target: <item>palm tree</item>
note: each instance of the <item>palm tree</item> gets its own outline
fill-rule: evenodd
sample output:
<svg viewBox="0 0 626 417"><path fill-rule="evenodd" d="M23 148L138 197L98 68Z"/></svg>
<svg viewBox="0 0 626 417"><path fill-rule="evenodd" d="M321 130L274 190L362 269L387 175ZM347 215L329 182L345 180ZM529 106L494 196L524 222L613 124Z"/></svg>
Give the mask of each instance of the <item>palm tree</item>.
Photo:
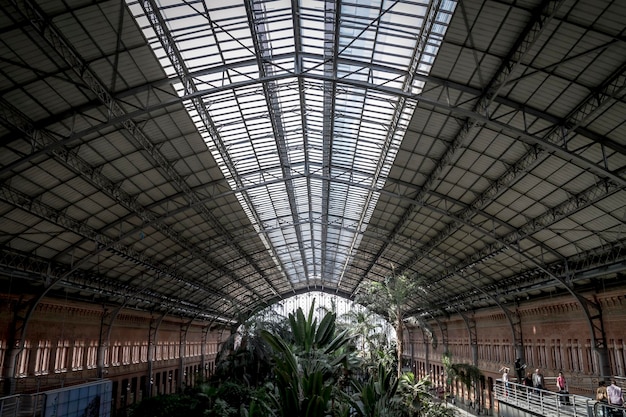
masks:
<svg viewBox="0 0 626 417"><path fill-rule="evenodd" d="M344 314L340 318L345 323L350 332L356 339L358 346L364 357L365 357L368 352L371 360L373 352L378 334L377 330L381 330L379 318L375 313L366 308L363 309L353 309Z"/></svg>
<svg viewBox="0 0 626 417"><path fill-rule="evenodd" d="M393 275L384 280L384 282L369 282L362 285L357 293L356 301L382 316L387 318L393 325L396 332L397 342L397 360L398 358L397 371L398 379L400 379L402 374L403 337L404 333L404 320L408 311L407 303L414 295L420 284L419 280L412 279L403 273L402 275Z"/></svg>

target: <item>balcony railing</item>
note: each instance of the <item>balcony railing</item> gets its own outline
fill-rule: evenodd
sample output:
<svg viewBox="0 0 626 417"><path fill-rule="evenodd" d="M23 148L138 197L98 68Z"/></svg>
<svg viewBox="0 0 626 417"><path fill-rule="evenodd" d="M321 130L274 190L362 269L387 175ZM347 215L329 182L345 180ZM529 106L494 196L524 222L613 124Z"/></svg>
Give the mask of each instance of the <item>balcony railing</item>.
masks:
<svg viewBox="0 0 626 417"><path fill-rule="evenodd" d="M613 406L599 402L591 398L585 396L572 394L562 394L547 390L539 390L512 382L505 384L501 379L497 379L494 389L495 397L500 403L504 403L537 414L544 416L583 417L626 417L626 410L622 407Z"/></svg>

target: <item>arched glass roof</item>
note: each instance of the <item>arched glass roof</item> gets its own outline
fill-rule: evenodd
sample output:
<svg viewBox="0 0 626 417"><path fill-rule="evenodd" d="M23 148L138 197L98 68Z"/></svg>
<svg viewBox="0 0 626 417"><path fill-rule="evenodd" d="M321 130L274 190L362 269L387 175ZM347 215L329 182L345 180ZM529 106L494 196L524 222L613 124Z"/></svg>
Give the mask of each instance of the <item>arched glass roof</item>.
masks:
<svg viewBox="0 0 626 417"><path fill-rule="evenodd" d="M412 314L428 318L483 308L512 309L519 301L569 293L599 318L596 304L584 295L623 285L626 266L626 81L625 2L592 0L495 2L488 0L422 1L109 0L24 0L0 3L0 278L9 299L37 301L47 297L116 306L210 322L232 322L241 311L251 314L281 300L315 291L353 299L360 284L398 273L420 280L420 290L409 303Z"/></svg>
<svg viewBox="0 0 626 417"><path fill-rule="evenodd" d="M415 75L428 75L456 5L453 1L427 3L366 1L340 3L321 1L292 2L288 0L252 3L236 1L214 3L202 1L178 2L130 1L129 6L168 76L182 80L174 86L212 155L266 248L268 258L285 277L283 286L271 289L275 295L291 290L337 288L351 263L378 199L377 189L384 185L416 104L399 94L420 94L424 82Z"/></svg>

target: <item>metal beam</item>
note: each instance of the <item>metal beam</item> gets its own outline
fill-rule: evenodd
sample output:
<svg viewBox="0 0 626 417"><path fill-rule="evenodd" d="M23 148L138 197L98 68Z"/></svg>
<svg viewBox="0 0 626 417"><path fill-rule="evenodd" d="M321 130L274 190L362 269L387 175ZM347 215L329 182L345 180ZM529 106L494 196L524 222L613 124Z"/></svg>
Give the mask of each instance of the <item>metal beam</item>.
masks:
<svg viewBox="0 0 626 417"><path fill-rule="evenodd" d="M4 248L0 252L0 263L4 268L0 269L0 274L32 282L37 286L43 286L45 290L53 283L78 291L85 291L90 292L99 297L107 297L111 299L117 299L121 298L149 304L146 309L158 309L164 307L175 310L182 316L192 315L200 320L212 319L221 315L221 311L207 309L206 305L197 305L190 302L184 297L179 298L159 293L150 286L136 286L83 270L72 269L66 265L39 258L29 253L28 254Z"/></svg>
<svg viewBox="0 0 626 417"><path fill-rule="evenodd" d="M96 244L96 250L74 264L68 272L55 278L50 284L48 291L55 284L59 282L78 269L88 260L102 251L106 250L145 268L157 272L165 277L169 277L179 282L187 288L205 292L208 297L230 297L225 294L220 294L218 290L201 286L193 279L180 274L176 269L162 264L148 256L137 252L133 249L124 245L118 240L114 240L90 227L85 223L74 219L65 213L57 210L41 202L6 185L0 185L0 198L8 203L20 208L31 214L46 220L78 235L87 238Z"/></svg>
<svg viewBox="0 0 626 417"><path fill-rule="evenodd" d="M153 0L143 0L141 4L146 16L173 65L178 75L183 82L185 94L197 94L197 88L192 79L187 76L188 72L183 59L176 47L175 42L172 38ZM202 97L193 97L191 101L218 149L234 181L240 185L240 180L236 174L236 169L222 140L218 130L215 126L207 110L207 106ZM225 236L231 235L204 205L198 204L199 198L176 172L160 153L156 161L161 161L162 166L168 168L166 172L170 173L170 179L178 185L185 194L190 204L195 204L201 215ZM234 249L256 269L260 276L274 293L278 293L272 282L266 277L263 271L253 259L237 244L233 240L229 239ZM253 205L248 195L241 194L254 215ZM152 149L154 145L145 137L148 146ZM259 219L255 217L257 224L262 224Z"/></svg>
<svg viewBox="0 0 626 417"><path fill-rule="evenodd" d="M271 47L267 34L269 30L266 23L263 19L264 11L260 3L245 2L245 6L254 47L259 74L262 78L267 74L272 74ZM273 131L282 174L284 178L289 178L291 171L291 163L285 137L285 129L281 117L280 101L277 95L278 87L276 82L262 83L262 88L269 115L269 119ZM284 184L292 220L295 224L299 220L300 214L297 209L295 186L292 181L285 179ZM307 285L310 289L310 275L306 261L306 255L302 243L304 239L302 228L295 225L294 230L296 237L296 241L300 243L298 248ZM266 239L271 243L268 248L272 253L272 257L279 265L280 271L284 273L286 279L291 283L282 259L275 249L269 235L265 234ZM259 208L244 192L242 195L251 212L257 213ZM237 169L233 167L231 173L239 185L243 184L238 179ZM259 229L263 223L259 216L255 213L254 218ZM229 156L221 152L225 149L217 147L224 159Z"/></svg>
<svg viewBox="0 0 626 417"><path fill-rule="evenodd" d="M400 90L404 92L411 92L415 81L417 77L418 69L423 55L427 53L427 48L428 34L432 31L433 27L436 23L437 10L439 9L440 1L431 1L428 6L423 24L415 35L417 39L417 45L415 49L415 53L410 58L409 68L403 80ZM402 116L407 113L407 108L410 111L414 104L403 95L399 95L393 104L394 110L388 129L387 135L383 144L381 155L371 180L371 184L376 184L383 177L384 163L387 159L387 155L394 150L393 147L394 139L398 139L402 137L396 133L401 123ZM370 212L370 205L378 201L370 190L364 204L356 228L358 232L364 226L366 214ZM342 279L349 265L352 253L359 240L358 233L355 233L339 278L338 285L341 285ZM377 20L391 8L390 6L377 17ZM337 88L337 84L333 83L334 88ZM332 73L334 78L336 73ZM332 57L336 60L337 56Z"/></svg>
<svg viewBox="0 0 626 417"><path fill-rule="evenodd" d="M495 74L476 103L473 110L476 114L488 116L490 106L500 90L504 86L515 70L521 63L522 58L533 45L543 29L552 17L555 11L563 0L556 2L544 1L540 6L519 37L516 43ZM469 117L444 152L428 175L421 189L415 198L415 202L408 206L398 220L385 243L381 246L375 259L366 270L369 271L388 247L394 236L400 233L413 214L415 210L425 198L430 190L434 189L441 179L440 175L443 171L452 161L457 152L465 143L479 123L477 119ZM405 263L405 266L398 271L401 275L410 265ZM452 224L448 229L455 230L460 224Z"/></svg>
<svg viewBox="0 0 626 417"><path fill-rule="evenodd" d="M335 82L323 81L323 96L324 108L322 132L322 157L323 165L322 169L323 175L326 179L322 180L321 203L321 222L322 220L320 239L322 243L320 250L320 274L322 281L322 289L326 288L325 281L326 276L332 274L332 265L330 261L330 254L328 250L329 232L331 196L331 182L332 154L334 141L335 117L337 86ZM332 78L337 76L337 59L339 55L339 26L341 5L327 0L324 4L325 29L330 32L332 26L332 37L325 38L325 45L332 45L324 48L323 67L323 73ZM304 104L305 81L299 77L298 82L301 87L301 103ZM341 286L341 275L337 280L337 291ZM312 233L312 248L315 241ZM310 174L310 164L306 168ZM301 54L302 48L297 53ZM297 2L292 0L292 4Z"/></svg>
<svg viewBox="0 0 626 417"><path fill-rule="evenodd" d="M454 309L458 315L462 318L467 328L472 357L472 365L478 366L478 347L477 326L474 317L469 315L465 312L463 312L459 309L454 306Z"/></svg>
<svg viewBox="0 0 626 417"><path fill-rule="evenodd" d="M149 326L148 341L148 360L147 358L148 366L148 377L146 383L146 390L148 398L152 397L154 384L153 364L156 359L155 357L158 331L164 318L167 314L167 312L164 312L155 319L154 317L151 318Z"/></svg>
<svg viewBox="0 0 626 417"><path fill-rule="evenodd" d="M199 249L187 239L164 222L164 218L147 209L137 202L137 198L124 191L120 184L113 183L99 170L91 166L75 153L61 146L48 146L56 143L56 139L46 131L38 130L29 118L3 99L0 99L0 116L31 139L32 146L36 149L49 149L56 160L78 174L85 180L135 215L141 220L141 227L149 225L165 235L184 250L188 251L193 258L201 260L204 264L226 276L231 277L231 281L241 285L240 280L227 268L210 258L208 253ZM140 229L134 229L120 235L115 239L107 237L101 238L100 242L109 241L107 246L116 244L121 245L123 240L137 232ZM49 207L38 211L46 216L55 211L53 208ZM87 240L103 233L93 231L93 235L81 235ZM2 192L9 196L18 191L7 189ZM249 292L256 295L259 300L263 299L246 285L243 285ZM122 250L124 256L132 257L132 255ZM18 199L29 199L27 195L23 195ZM55 222L59 217L55 215L51 221ZM71 225L80 222L68 220ZM10 199L15 202L17 197Z"/></svg>
<svg viewBox="0 0 626 417"><path fill-rule="evenodd" d="M46 42L69 64L72 69L102 102L106 106L109 113L116 116L124 116L126 112L86 63L72 47L71 45L45 15L38 5L30 0L13 0L15 6L28 20L31 25ZM196 203L199 198L190 188L174 167L132 120L128 119L122 125L139 144L145 149L174 185L183 192L190 203ZM203 205L197 204L196 207L204 218L228 237L228 232L208 209ZM246 255L242 248L233 244L235 249L245 257ZM272 283L260 274L274 291ZM252 259L248 259L251 265L257 265Z"/></svg>

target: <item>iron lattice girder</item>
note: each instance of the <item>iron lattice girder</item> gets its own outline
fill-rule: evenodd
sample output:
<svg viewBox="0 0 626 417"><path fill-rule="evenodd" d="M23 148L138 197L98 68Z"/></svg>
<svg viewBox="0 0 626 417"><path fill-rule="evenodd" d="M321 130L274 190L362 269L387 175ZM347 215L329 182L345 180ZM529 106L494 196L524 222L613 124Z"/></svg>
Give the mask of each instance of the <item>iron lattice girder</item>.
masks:
<svg viewBox="0 0 626 417"><path fill-rule="evenodd" d="M536 145L545 150L553 153L570 162L595 174L601 178L609 178L622 185L626 185L626 172L620 173L612 172L581 156L559 142L553 143L542 138L524 128L519 128L509 124L500 122L491 116L480 115L474 111L455 106L445 101L438 101L419 94L410 94L397 89L375 84L345 79L338 80L310 73L309 78L321 81L327 80L360 88L383 92L387 94L404 96L408 99L436 108L440 108L457 117L474 119L480 124L495 131L505 133L531 145ZM212 89L211 91L201 90L192 95L180 97L177 101L191 100L193 97L209 95L216 91L226 89L236 89L239 85L232 84L227 87ZM266 80L255 80L242 83L240 84L255 84ZM292 78L293 76L280 75L267 78ZM148 108L155 108L173 104L169 102ZM143 114L144 110L134 113L138 115ZM553 119L549 115L545 119ZM601 143L597 144L604 147Z"/></svg>
<svg viewBox="0 0 626 417"><path fill-rule="evenodd" d="M106 307L101 317L97 353L96 361L97 371L98 378L104 378L105 358L106 352L110 345L110 337L115 321L125 304L123 303L113 309L107 308Z"/></svg>
<svg viewBox="0 0 626 417"><path fill-rule="evenodd" d="M565 282L571 284L575 284L577 274L581 274L593 268L598 269L600 272L609 266L626 259L626 240L615 244L607 248L605 247L589 251L568 259L566 267L564 262L555 262L546 267L554 275L559 276ZM542 269L534 269L500 280L494 283L481 286L484 291L497 297L512 295L518 293L523 293L529 290L538 290L545 287L550 287L554 286L554 280L551 275L547 274ZM462 295L457 295L453 298L442 298L442 303L452 303L466 297Z"/></svg>
<svg viewBox="0 0 626 417"><path fill-rule="evenodd" d="M478 343L477 329L477 325L476 321L473 316L468 315L467 313L462 311L456 307L452 307L458 315L461 316L466 325L468 331L469 339L469 343L471 348L472 356L472 364L476 367L478 364L478 353L477 349Z"/></svg>
<svg viewBox="0 0 626 417"><path fill-rule="evenodd" d="M574 196L569 200L543 214L522 227L503 237L500 236L501 242L496 242L474 255L469 260L458 266L452 272L457 273L482 261L495 257L501 252L507 250L506 242L513 244L518 243L521 239L534 232L538 231L581 208L590 204L609 193L619 190L612 183L607 181L598 184L578 195ZM455 216L454 213L448 212L422 204L423 207L434 210L448 217L452 217L455 222L459 222L471 227L478 231L485 231L478 225L474 224L469 220L463 220ZM375 191L397 198L408 198L380 189ZM497 239L500 237L490 233L486 233L487 236ZM476 212L487 218L489 217L486 213ZM175 210L167 215L170 216L177 214ZM352 184L355 186L365 187L362 184ZM424 251L432 249L429 245ZM233 189L226 192L233 193ZM459 201L455 204L460 205ZM272 230L266 230L267 233ZM445 275L441 278L445 279Z"/></svg>
<svg viewBox="0 0 626 417"><path fill-rule="evenodd" d="M614 181L615 177L611 174L611 178L605 179L601 178L597 184L543 214L516 231L510 234L504 240L510 244L517 242L531 233L535 232L563 217L576 211L592 202L597 201L625 187L626 183L622 181ZM478 210L485 207L522 175L526 173L530 167L534 165L540 160L548 156L549 152L543 150L539 147L533 147L486 189L459 217L466 220L474 216ZM585 120L587 120L603 107L607 101L612 100L626 88L626 66L623 66L606 81L600 91L589 95L566 119L566 124L571 125L571 133ZM567 148L567 133L555 126L546 136L545 141L559 143L563 142ZM457 229L460 224L451 223L442 233L431 240L438 243L447 237ZM427 252L421 252L406 266L407 270ZM482 254L476 254L475 257L482 257ZM603 167L608 170L608 166Z"/></svg>
<svg viewBox="0 0 626 417"><path fill-rule="evenodd" d="M185 95L192 96L190 100L195 110L200 117L205 128L213 140L221 157L229 171L231 177L238 187L243 186L225 145L208 111L209 107L202 96L197 96L198 89L192 78L188 76L188 71L172 37L153 0L143 0L141 5L151 26L154 30L178 76L183 82ZM228 239L242 258L246 259L249 264L253 266L259 275L274 293L278 294L277 290L258 265L233 239ZM207 221L220 231L225 237L231 235L210 212L203 205L198 204L198 208ZM187 196L190 203L197 203L199 198L184 182L181 188ZM250 197L245 193L240 194L255 217L256 224L261 224L260 219L256 216ZM254 291L246 286L250 292L255 293Z"/></svg>
<svg viewBox="0 0 626 417"><path fill-rule="evenodd" d="M79 55L74 50L34 2L27 0L14 0L15 7L28 19L30 23L38 32L72 68L72 69L106 106L109 113L115 116L124 116L126 112ZM167 159L155 146L131 119L126 119L123 123L124 128L133 136L150 155L168 177L184 194L190 203L197 203L200 199L190 188ZM227 236L230 234L209 211L203 204L195 204L195 206L210 224ZM264 276L263 272L237 244L231 243L235 249L255 267L260 275L274 292L277 292L270 281ZM260 299L262 299L253 289L244 284L238 283ZM232 239L226 240L233 243Z"/></svg>
<svg viewBox="0 0 626 417"><path fill-rule="evenodd" d="M231 298L230 296L220 293L218 289L202 287L194 279L186 277L172 267L160 263L150 257L140 253L124 245L119 241L102 234L90 227L85 223L72 218L66 214L43 203L6 185L0 185L0 198L9 203L39 217L90 240L96 243L97 247L95 251L73 265L71 272L102 251L106 250L145 268L161 275L170 277L188 287L207 293L209 297L214 296ZM58 280L64 278L61 276L56 278Z"/></svg>
<svg viewBox="0 0 626 417"><path fill-rule="evenodd" d="M482 110L478 113L488 114L488 109L499 92L507 83L517 67L522 66L522 61L525 55L533 46L549 23L555 16L557 11L564 2L564 0L544 0L534 11L527 25L524 29L506 58L502 61L501 65L487 87L486 92L477 104L476 108Z"/></svg>
<svg viewBox="0 0 626 417"><path fill-rule="evenodd" d="M594 249L567 260L567 266L561 261L546 265L545 269L536 268L507 278L501 279L491 284L482 285L481 291L489 295L491 299L523 293L531 290L539 290L546 287L554 287L555 283L554 276L560 277L560 282L574 283L576 274L587 271L591 268L602 268L606 266L626 259L626 241L622 241L608 247ZM438 306L444 308L448 306L466 302L475 293L465 293L446 296L445 291L437 294ZM429 291L435 291L434 284L442 280L430 281ZM458 276L468 271L460 271L448 275L444 278L454 275ZM599 317L597 312L591 319Z"/></svg>
<svg viewBox="0 0 626 417"><path fill-rule="evenodd" d="M330 77L329 81L356 86L375 91L379 91L389 94L404 95L408 99L444 110L456 117L476 119L483 126L493 130L509 134L531 145L535 145L547 152L552 152L564 159L592 172L601 178L609 178L621 185L626 185L626 170L622 169L614 171L610 171L603 167L578 155L575 151L568 149L567 144L557 140L553 143L545 140L528 131L526 126L520 128L499 122L495 119L452 105L445 101L439 101L417 94L408 94L400 90L374 84L358 82L345 79L335 80ZM112 114L108 121L95 127L71 134L64 142L78 139L94 131L100 130L108 126L119 125L124 126L134 118L141 117L184 102L200 96L205 97L223 90L234 89L247 85L293 77L290 75L279 75L256 80L230 84L230 85L209 90L200 90L196 93L186 96L163 100L160 104L147 106L140 110L130 111L123 115ZM626 154L626 149L622 146L605 137L596 134L582 127L573 127L567 130L570 134L575 133L588 139L590 143L600 146L603 151L606 147L622 154ZM553 116L538 110L530 108L500 97L495 97L496 102L510 107L515 111L535 117L560 126L560 121ZM422 77L427 81L445 88L452 88L472 94L478 94L481 90L432 77ZM619 87L624 85L623 70L611 85L611 90L620 91ZM322 81L328 78L321 76L310 76ZM162 82L173 83L177 79L169 79ZM606 97L615 98L615 94ZM145 88L154 88L150 85ZM561 127L560 132L564 131Z"/></svg>
<svg viewBox="0 0 626 417"><path fill-rule="evenodd" d="M429 11L426 15L425 23L420 29L420 33L416 35L418 40L417 51L411 58L409 70L401 88L405 92L410 92L417 77L419 65L422 57L426 50L428 35L431 31L434 24L436 15L435 10L439 7L438 2L434 2L429 5ZM413 102L403 95L397 95L398 102L394 104L394 111L391 123L388 128L388 136L384 143L385 150L382 155L386 155L390 148L396 131L399 125L401 116L405 108L416 106ZM417 204L411 204L396 223L390 234L384 241L378 252L365 270L363 277L354 287L352 291L356 291L358 287L381 256L388 246L388 244L404 225L410 215L413 211ZM383 167L382 163L385 158L381 158L379 163L372 183L375 184ZM422 202L424 191L429 191L428 182L427 178L426 185L421 189L416 201ZM361 215L359 223L359 230L367 210L366 206ZM371 200L372 194L369 191L367 199L368 204ZM352 241L355 243L358 235L356 233Z"/></svg>
<svg viewBox="0 0 626 417"><path fill-rule="evenodd" d="M269 114L269 118L276 142L281 171L284 178L288 178L291 170L291 165L285 140L285 131L280 114L280 103L277 96L278 85L274 82L269 83L263 83L263 93ZM260 18L258 8L252 8L251 3L245 2L248 18L251 22L249 26L257 59L257 67L261 78L272 72L271 55L271 49L268 44L266 23ZM299 216L293 182L285 179L284 184L292 220L295 225ZM303 268L308 288L310 277L309 271L304 262L306 257L302 243L304 239L301 226L294 226L300 256L303 262ZM246 201L256 221L260 225L260 217L256 214L257 208L247 196ZM268 249L272 252L275 262L281 262L281 271L287 271L272 243ZM233 170L232 175L237 178L237 172ZM229 157L227 153L221 157ZM301 107L305 109L302 102ZM289 281L288 277L284 277Z"/></svg>
<svg viewBox="0 0 626 417"><path fill-rule="evenodd" d="M568 146L568 138L573 137L579 127L604 107L608 102L612 101L626 89L626 66L623 66L610 77L598 91L592 93L575 108L564 120L560 126L554 126L544 138L545 141L559 146L563 145L566 150ZM479 208L483 208L505 189L533 166L549 155L549 151L538 144L538 147L533 147L490 186L487 190L483 192L473 205ZM615 174L604 177L621 186L626 186L625 181L616 181ZM609 168L605 159L603 169L610 173Z"/></svg>
<svg viewBox="0 0 626 417"><path fill-rule="evenodd" d="M545 1L535 13L532 19L519 38L513 49L505 59L485 90L478 99L471 112L489 118L489 108L500 90L510 78L517 66L521 65L521 59L532 46L554 14L563 0L557 1ZM469 116L454 139L437 162L435 167L427 178L423 187L424 191L432 189L443 171L453 159L456 153L460 149L476 127L482 123L480 119ZM425 196L421 193L417 199L420 200Z"/></svg>
<svg viewBox="0 0 626 417"><path fill-rule="evenodd" d="M128 209L142 220L142 226L150 225L188 251L193 258L200 260L210 267L226 276L230 276L233 282L238 282L233 273L209 258L207 254L203 252L177 232L163 222L163 218L146 209L136 202L136 198L123 191L119 184L115 184L79 157L76 153L72 152L61 146L48 146L55 143L55 138L46 131L37 130L28 118L4 100L0 100L0 117L6 120L31 138L31 142L35 148L46 148L61 162L79 174L98 189ZM134 234L137 230L132 230L116 239L101 236L97 242L109 242L103 246L115 248L117 253L124 257L134 259L141 262L126 250L117 247L125 237ZM45 213L49 216L55 210L49 206L46 210L42 210L39 214ZM58 221L59 215L46 218L54 222ZM76 220L66 220L66 224L73 224L80 223ZM84 238L90 239L97 234L83 235ZM8 195L12 194L9 190L5 190ZM18 200L27 199L26 195ZM115 225L109 225L111 229ZM223 297L228 297L224 293Z"/></svg>
<svg viewBox="0 0 626 417"><path fill-rule="evenodd" d="M337 91L337 84L329 80L325 80L321 83L323 91L323 118L325 122L322 126L322 171L325 178L331 178L332 157L331 152L333 148L333 132L335 128L335 114ZM324 62L323 73L331 78L336 77L338 63L337 58L339 54L338 45L340 32L338 27L340 20L340 9L335 2L327 0L324 5L325 32L325 42L333 47L324 47L324 54L322 62ZM321 187L321 218L322 222L320 234L320 242L329 242L329 217L331 202L331 181L323 179ZM323 281L327 275L327 271L333 269L328 260L330 251L327 244L322 244L320 250L320 272ZM296 51L298 62L296 69L302 71L301 61L306 54L302 53L303 42L301 36L297 36L299 47ZM304 89L309 87L309 83L303 78L299 78L297 84L303 88L301 95L302 98ZM310 173L310 164L304 168ZM343 271L337 282L343 280ZM332 30L332 36L328 32Z"/></svg>
<svg viewBox="0 0 626 417"><path fill-rule="evenodd" d="M18 272L27 272L30 274L40 275L41 279L41 283L44 284L47 276L51 276L51 272L53 267L52 263L46 259L39 258L14 251L3 249L0 252L0 264L9 268L9 274L14 273L19 276ZM3 272L6 274L7 271Z"/></svg>
<svg viewBox="0 0 626 417"><path fill-rule="evenodd" d="M107 178L98 170L92 167L75 153L62 146L58 146L54 137L46 131L38 130L28 118L4 100L0 99L0 118L4 119L27 135L36 149L46 150L64 164L79 174L98 189L129 210L141 219L142 227L150 225L189 252L192 257L200 260L208 266L226 276L230 276L233 282L237 282L233 273L223 266L219 265L206 254L169 226L163 222L164 218L146 209L136 202L136 198L125 192L119 184L115 184ZM135 229L110 241L119 243L126 237L135 233L139 229ZM116 225L109 225L110 229Z"/></svg>
<svg viewBox="0 0 626 417"><path fill-rule="evenodd" d="M452 105L445 101L439 101L417 94L408 94L398 89L393 89L385 86L352 81L346 79L336 80L331 77L315 76L320 81L326 80L349 85L353 85L370 90L383 92L387 94L403 95L410 100L444 110L456 117L477 119L483 127L509 134L531 145L535 145L548 152L554 152L565 160L571 161L603 178L610 178L621 184L626 184L626 173L623 169L613 172L581 157L556 138L554 143L548 142L529 131L527 127L519 128L499 122L494 118ZM143 109L130 111L123 115L112 115L107 121L79 132L74 132L59 143L67 143L108 127L118 125L124 126L129 120L142 117L181 103L199 96L206 97L224 90L233 89L259 83L293 77L289 75L277 75L250 81L235 83L222 87L217 87L210 90L200 90L196 93L187 96L171 98L155 105L147 105ZM564 129L562 120L544 112L501 97L495 97L495 102L523 114L523 121L538 118L554 125L561 133L576 134L587 139L591 144L600 146L605 155L607 148L626 156L626 147L581 126L572 126ZM425 81L445 89L454 89L469 94L479 95L481 91L472 87L433 77L419 76ZM618 91L625 85L623 78L626 74L623 69L609 86L609 90ZM177 82L176 78L163 80L154 84ZM616 99L616 92L604 97ZM602 93L593 93L592 97L602 96ZM152 84L144 87L150 89L156 88ZM125 93L130 94L134 89ZM595 106L592 102L588 106ZM125 95L121 92L120 97ZM24 159L21 163L28 161Z"/></svg>
<svg viewBox="0 0 626 417"><path fill-rule="evenodd" d="M2 271L3 274L33 281L47 288L53 283L61 282L68 287L114 298L119 298L152 304L156 309L165 307L179 311L183 315L202 315L212 317L223 314L216 310L207 309L204 305L198 305L191 303L186 299L173 298L156 292L146 286L138 287L89 272L70 269L65 265L50 262L29 254L8 250L0 250L0 265L7 266L7 270Z"/></svg>
<svg viewBox="0 0 626 417"><path fill-rule="evenodd" d="M535 219L525 226L510 234L505 240L512 242L518 242L520 239L520 235L532 233L559 219L558 214L561 218L574 211L580 209L582 205L588 205L606 193L613 192L618 190L609 182L599 184L567 201L559 206L549 211L545 214ZM479 259L492 256L502 248L495 246L491 246L485 251L479 253L473 257ZM25 130L34 132L33 138L43 136L36 134L31 125L27 124ZM143 218L151 224L153 220ZM460 269L465 268L462 265Z"/></svg>
<svg viewBox="0 0 626 417"><path fill-rule="evenodd" d="M278 81L287 78L298 78L307 87L306 76L297 73L293 75L273 75L246 81L241 81L197 92L183 97L164 91L159 87L183 81L178 77L166 78L118 92L116 96L121 100L125 97L152 91L151 96L167 95L167 100L163 99L157 104L144 106L142 109L129 111L123 115L109 114L109 119L99 125L71 135L65 140L77 140L95 131L116 125L122 125L129 119L140 118L172 106L177 106L196 97L203 97L208 106L214 102L205 98L232 89L245 88L255 84ZM419 94L410 94L403 90L390 88L381 84L357 82L346 79L337 80L331 76L315 76L317 80L349 85L356 85L368 90L379 91L392 95L404 96L408 99L445 110L458 117L479 119L483 125L490 126L482 114L476 113L473 117L470 111L451 105L447 102L439 102ZM507 97L497 96L492 98L493 102L524 114L523 120L537 118L554 125L563 126L561 119L542 111L514 101ZM483 90L467 85L429 75L415 74L415 79L447 91L452 90L474 97L469 99L470 102L479 100ZM622 145L583 127L565 126L569 132L574 132L586 138L593 143L626 155L626 148ZM212 72L227 72L240 66L249 66L249 61L239 62L217 68L190 73L185 78L193 79ZM615 78L614 86L607 89L605 94L609 94L613 99L620 99L617 95L620 86L625 83ZM392 68L369 63L370 70L380 70L386 72L395 72ZM363 63L338 58L338 62L354 65L366 65ZM279 56L285 60L293 57L293 53ZM450 97L451 93L443 92L443 96ZM49 120L59 120L55 115ZM533 135L529 131L523 130L527 135ZM70 115L78 111L65 112ZM312 88L318 88L315 83ZM594 93L599 96L604 93ZM588 105L594 106L593 102Z"/></svg>
<svg viewBox="0 0 626 417"><path fill-rule="evenodd" d="M614 193L624 189L608 180L603 180L580 193L571 197L559 205L548 210L507 235L501 237L495 242L471 256L468 261L453 268L452 273L456 273L483 261L494 257L511 247L520 252L519 243L520 241L558 221L563 219L581 209L601 200ZM439 243L439 239L433 239L419 256L422 257ZM464 211L459 216L458 222L464 224L471 219L465 218L468 211ZM446 236L451 233L447 227L445 232L438 236ZM411 265L415 264L419 259L411 258ZM477 210L472 214L481 214ZM450 225L455 225L455 221Z"/></svg>
<svg viewBox="0 0 626 417"><path fill-rule="evenodd" d="M508 81L526 53L533 45L563 2L559 1L545 1L534 14L532 18L509 55L504 61L473 109L476 113L489 117L489 107L500 90ZM478 209L484 208L498 195L509 186L532 165L538 160L539 151L533 148L501 177L495 181L462 213L457 216L464 221L468 220L476 215ZM424 199L425 192L432 187L445 167L450 163L456 152L470 135L477 123L475 119L468 118L456 137L447 149L425 182L424 188L418 196L418 200ZM408 262L404 263L402 270L409 269L432 249L449 236L461 226L464 222L452 222L440 233L432 239L428 250L422 250ZM410 216L415 206L410 206L398 223L399 225L405 222Z"/></svg>

